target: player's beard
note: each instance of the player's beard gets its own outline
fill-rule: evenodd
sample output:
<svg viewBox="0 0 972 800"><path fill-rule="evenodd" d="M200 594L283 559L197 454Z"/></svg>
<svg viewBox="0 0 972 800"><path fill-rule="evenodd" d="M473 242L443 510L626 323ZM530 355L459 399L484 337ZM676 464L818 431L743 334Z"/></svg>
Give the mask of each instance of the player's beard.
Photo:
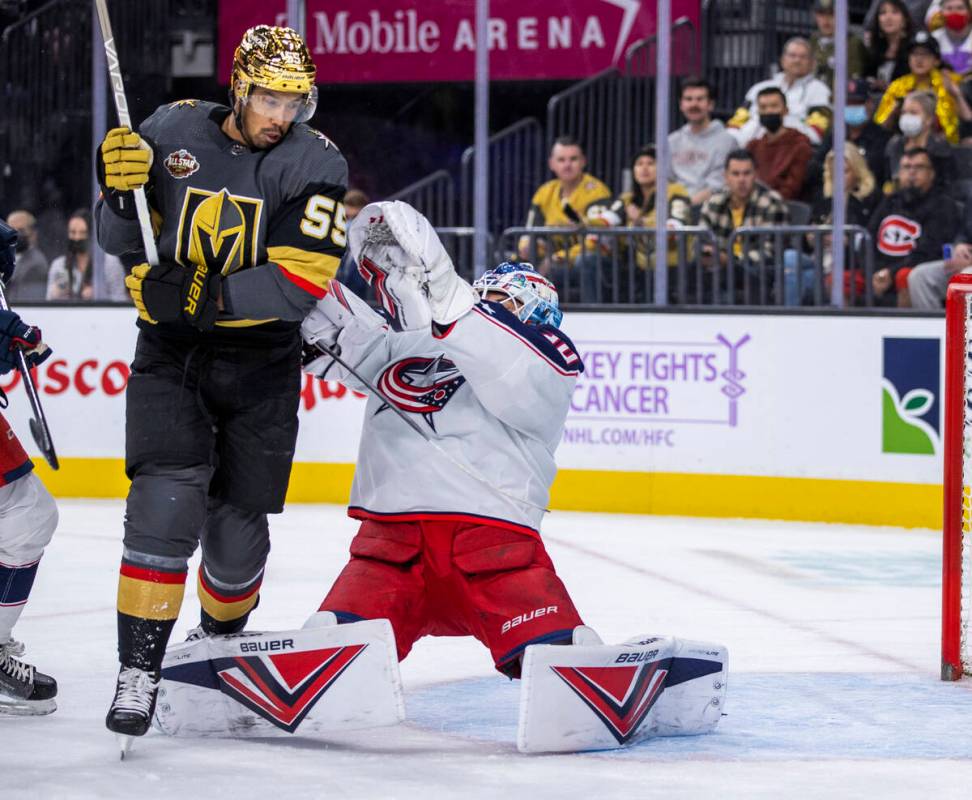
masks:
<svg viewBox="0 0 972 800"><path fill-rule="evenodd" d="M279 144L289 131L291 123L275 124L266 119L244 109L240 115L236 118L237 128L248 146L254 149L267 150Z"/></svg>
<svg viewBox="0 0 972 800"><path fill-rule="evenodd" d="M268 128L264 128L259 131L259 142L266 147L271 147L276 144L282 139L285 132L282 128L270 127Z"/></svg>
<svg viewBox="0 0 972 800"><path fill-rule="evenodd" d="M261 124L255 126L256 129L250 137L253 142L254 146L260 149L269 149L280 143L287 133L289 129L289 125L282 125L268 124L261 120Z"/></svg>

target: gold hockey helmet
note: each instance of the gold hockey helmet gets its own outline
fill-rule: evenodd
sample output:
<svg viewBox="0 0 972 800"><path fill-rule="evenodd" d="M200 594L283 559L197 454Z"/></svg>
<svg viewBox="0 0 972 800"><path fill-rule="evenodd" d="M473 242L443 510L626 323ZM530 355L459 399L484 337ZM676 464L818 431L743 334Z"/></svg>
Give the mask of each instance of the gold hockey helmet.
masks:
<svg viewBox="0 0 972 800"><path fill-rule="evenodd" d="M247 30L234 54L231 82L231 92L235 98L246 103L254 86L274 91L299 93L305 95L305 107L296 122L304 121L312 116L316 108L317 94L315 84L316 68L306 44L298 33L290 28L265 25L258 25Z"/></svg>

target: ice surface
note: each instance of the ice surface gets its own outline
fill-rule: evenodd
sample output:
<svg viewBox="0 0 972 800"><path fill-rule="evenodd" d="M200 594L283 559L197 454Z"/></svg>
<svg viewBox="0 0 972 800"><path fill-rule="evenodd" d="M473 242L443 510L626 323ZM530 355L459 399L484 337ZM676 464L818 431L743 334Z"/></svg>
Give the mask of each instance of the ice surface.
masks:
<svg viewBox="0 0 972 800"><path fill-rule="evenodd" d="M63 501L61 526L40 570L31 603L15 633L28 644L30 659L61 682L60 709L47 718L0 718L0 795L5 798L276 798L539 798L966 797L972 780L972 680L947 685L939 681L940 536L935 532L757 521L699 520L554 512L544 524L548 548L587 623L610 642L649 632L724 642L730 649L730 676L727 715L713 736L651 740L623 751L562 756L521 756L515 750L518 686L493 672L486 650L470 639L425 639L402 666L409 722L403 726L310 739L251 741L175 740L150 732L123 764L103 720L116 675L114 607L123 505L113 501ZM354 525L337 506L294 506L272 521L274 549L252 628L296 628L315 608L344 562ZM176 636L196 625L198 606L191 580Z"/></svg>

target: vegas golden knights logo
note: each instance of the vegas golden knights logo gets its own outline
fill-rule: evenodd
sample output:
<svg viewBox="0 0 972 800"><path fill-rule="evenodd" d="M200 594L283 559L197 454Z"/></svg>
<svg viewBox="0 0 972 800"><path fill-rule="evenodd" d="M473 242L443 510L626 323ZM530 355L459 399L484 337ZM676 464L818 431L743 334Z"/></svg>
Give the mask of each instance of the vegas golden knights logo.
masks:
<svg viewBox="0 0 972 800"><path fill-rule="evenodd" d="M176 252L177 261L184 265L204 265L225 275L256 264L257 246L262 200L232 195L226 189L214 192L189 187L186 192L179 225Z"/></svg>

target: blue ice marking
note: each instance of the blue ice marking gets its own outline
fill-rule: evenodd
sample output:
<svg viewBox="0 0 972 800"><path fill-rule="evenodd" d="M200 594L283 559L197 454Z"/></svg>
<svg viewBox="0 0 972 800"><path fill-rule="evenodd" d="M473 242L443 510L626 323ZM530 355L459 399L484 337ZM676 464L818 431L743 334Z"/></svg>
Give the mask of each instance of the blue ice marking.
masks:
<svg viewBox="0 0 972 800"><path fill-rule="evenodd" d="M901 673L878 674L838 673L730 673L726 714L715 733L700 736L647 739L625 749L588 754L593 757L650 760L688 760L763 761L841 759L972 759L972 738L954 733L968 729L972 710L972 680L945 684L932 675ZM419 727L470 739L515 745L520 685L497 676L430 686L405 697L409 722Z"/></svg>

